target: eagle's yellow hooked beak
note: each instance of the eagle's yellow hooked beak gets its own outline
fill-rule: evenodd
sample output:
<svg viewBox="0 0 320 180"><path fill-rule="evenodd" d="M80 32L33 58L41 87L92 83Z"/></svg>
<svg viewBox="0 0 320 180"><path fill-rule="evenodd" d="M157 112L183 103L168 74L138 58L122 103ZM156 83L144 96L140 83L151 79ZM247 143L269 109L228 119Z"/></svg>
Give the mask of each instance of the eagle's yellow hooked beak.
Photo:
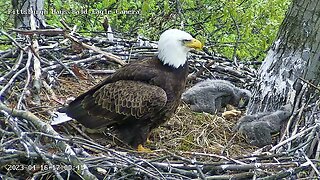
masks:
<svg viewBox="0 0 320 180"><path fill-rule="evenodd" d="M189 47L190 48L199 49L199 50L203 48L203 44L198 40L193 38L192 40L186 41L185 40L185 44L184 42L185 46Z"/></svg>

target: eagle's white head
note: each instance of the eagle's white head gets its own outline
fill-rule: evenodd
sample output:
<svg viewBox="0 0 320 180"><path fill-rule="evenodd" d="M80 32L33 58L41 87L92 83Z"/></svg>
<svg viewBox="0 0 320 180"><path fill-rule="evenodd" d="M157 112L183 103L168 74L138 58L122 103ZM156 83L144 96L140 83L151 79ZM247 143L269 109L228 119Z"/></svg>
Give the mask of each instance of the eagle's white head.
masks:
<svg viewBox="0 0 320 180"><path fill-rule="evenodd" d="M201 49L203 45L200 41L192 37L189 33L176 29L169 29L162 33L159 40L158 45L158 58L165 64L178 68L186 63L187 59L188 52L193 48L197 49Z"/></svg>

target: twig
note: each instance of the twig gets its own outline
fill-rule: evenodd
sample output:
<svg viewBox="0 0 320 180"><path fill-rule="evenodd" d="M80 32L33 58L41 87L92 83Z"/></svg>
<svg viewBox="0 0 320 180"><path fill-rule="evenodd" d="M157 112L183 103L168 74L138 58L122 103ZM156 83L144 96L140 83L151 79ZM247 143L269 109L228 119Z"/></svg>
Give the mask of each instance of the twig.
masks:
<svg viewBox="0 0 320 180"><path fill-rule="evenodd" d="M304 78L299 77L299 79L306 83L317 90L320 91L320 88L315 85L314 84L309 82L309 81L304 79Z"/></svg>
<svg viewBox="0 0 320 180"><path fill-rule="evenodd" d="M320 147L319 138L317 138L318 144L317 143L316 153L314 159L319 159L320 149ZM314 177L315 170L314 170L310 173L310 177ZM316 136L318 137L320 136Z"/></svg>
<svg viewBox="0 0 320 180"><path fill-rule="evenodd" d="M51 167L53 167L53 165L50 160L46 157L45 157L41 151L28 136L25 136L21 129L18 126L16 122L12 117L8 116L8 123L11 128L18 137L21 137L21 141L20 141L25 147L27 153L27 157L29 156L30 152L29 148L28 150L28 145L30 145L33 149L42 159L43 160ZM63 179L60 174L57 170L53 169L52 171L53 171L55 175L59 180L63 180ZM6 113L9 115L7 112Z"/></svg>
<svg viewBox="0 0 320 180"><path fill-rule="evenodd" d="M116 71L114 70L99 70L87 69L87 71L91 74L112 74Z"/></svg>
<svg viewBox="0 0 320 180"><path fill-rule="evenodd" d="M60 29L38 29L28 30L16 29L12 29L12 31L25 35L31 35L31 36L35 34L40 35L52 35L50 36L57 35L62 35L66 32L64 30Z"/></svg>
<svg viewBox="0 0 320 180"><path fill-rule="evenodd" d="M12 68L10 68L10 71L6 73L6 74L1 77L0 78L0 83L8 77L15 73L18 69L21 64L23 57L23 52L25 51L20 50L20 53L18 57L16 62Z"/></svg>
<svg viewBox="0 0 320 180"><path fill-rule="evenodd" d="M34 102L38 105L40 105L40 98L41 80L41 68L40 59L41 59L38 53L39 49L38 50L39 45L37 39L32 39L32 37L30 34L29 36L31 44L29 47L28 56L28 58L34 57L33 58L34 78L33 79L33 98ZM36 30L36 23L34 15L31 12L30 17L30 24L31 30Z"/></svg>
<svg viewBox="0 0 320 180"><path fill-rule="evenodd" d="M172 164L170 165L170 167L168 163L163 163L153 162L152 164L157 167L165 171L173 173L177 173L185 176L191 178L197 178L198 176L197 174L192 171L187 170L180 168L184 166L181 164L180 164L176 166L171 166ZM196 170L196 167L191 168L194 170Z"/></svg>
<svg viewBox="0 0 320 180"><path fill-rule="evenodd" d="M273 175L266 177L260 178L258 179L265 180L269 180L280 179L291 176L298 173L298 172L308 169L308 167L306 166L299 166L301 167L297 167L293 169L284 170L280 172Z"/></svg>
<svg viewBox="0 0 320 180"><path fill-rule="evenodd" d="M0 134L1 136L5 135L10 136L15 134L12 132L6 131L0 128ZM3 144L0 145L0 146L1 147Z"/></svg>
<svg viewBox="0 0 320 180"><path fill-rule="evenodd" d="M188 77L188 80L193 80L200 76L204 71L204 70L208 68L216 62L213 61L208 62L205 66L202 66L202 67L199 71L198 70L196 74Z"/></svg>
<svg viewBox="0 0 320 180"><path fill-rule="evenodd" d="M18 76L26 70L26 67L25 67L21 69L16 73L14 74L8 82L0 91L0 98L6 90L10 87L17 77Z"/></svg>
<svg viewBox="0 0 320 180"><path fill-rule="evenodd" d="M297 167L298 164L294 162L288 162L286 163L257 163L241 165L228 164L224 165L217 166L207 165L204 166L203 170L205 173L211 171L229 171L227 170L234 171L246 171L254 169L271 169L269 168L280 169L286 167L286 168L291 167Z"/></svg>
<svg viewBox="0 0 320 180"><path fill-rule="evenodd" d="M15 45L21 50L25 51L25 49L13 38L8 34L5 32L1 30L0 29L0 33L1 33L6 36L13 42L14 42Z"/></svg>
<svg viewBox="0 0 320 180"><path fill-rule="evenodd" d="M227 175L223 175L207 176L206 179L209 180L223 180L238 179L252 179L252 178L255 174L252 172L245 172L243 173L233 174Z"/></svg>
<svg viewBox="0 0 320 180"><path fill-rule="evenodd" d="M98 54L98 55L91 56L91 57L75 61L63 63L66 65L75 64L90 62L93 61L97 59L101 59L103 56L102 54ZM44 71L48 71L54 69L55 69L61 66L60 64L54 64L56 65L49 66L42 69Z"/></svg>
<svg viewBox="0 0 320 180"><path fill-rule="evenodd" d="M54 136L60 136L51 126L45 123L33 114L31 112L12 109L11 109L6 106L0 101L0 110L3 110L13 116L20 117L28 120L32 122L37 128L43 132L50 134ZM67 144L63 142L59 141L61 142L58 142L58 146L64 153L65 151L66 156L70 161L71 165L74 167L80 167L82 168L77 168L77 172L81 175L86 179L97 179L95 176L90 173L87 166L80 161L79 161L71 147Z"/></svg>
<svg viewBox="0 0 320 180"><path fill-rule="evenodd" d="M200 165L196 165L196 168L200 177L202 180L206 180L206 178L204 174L199 166Z"/></svg>
<svg viewBox="0 0 320 180"><path fill-rule="evenodd" d="M31 56L28 56L28 58L25 66L27 73L27 77L25 83L25 85L21 94L18 101L17 105L17 109L21 109L21 104L22 100L24 97L27 90L27 88L30 82L31 77L29 68L30 66L31 60ZM22 51L21 52L22 54Z"/></svg>
<svg viewBox="0 0 320 180"><path fill-rule="evenodd" d="M315 126L312 126L298 133L283 141L279 143L270 149L269 152L271 152L282 146L287 143L293 140L298 137L299 137L304 134L305 134L313 129L318 127L318 125L313 125Z"/></svg>
<svg viewBox="0 0 320 180"><path fill-rule="evenodd" d="M57 58L51 53L49 51L45 51L49 56L57 62L69 72L79 83L79 78L76 76L72 70L69 70L71 69L66 66L68 65L65 65L62 61Z"/></svg>
<svg viewBox="0 0 320 180"><path fill-rule="evenodd" d="M121 65L125 65L126 63L123 61L117 56L113 55L113 54L102 51L100 48L92 46L90 46L80 41L76 38L69 35L70 34L65 34L65 37L68 38L73 41L73 42L78 44L86 48L86 49L90 49L100 54L114 62L115 62Z"/></svg>
<svg viewBox="0 0 320 180"><path fill-rule="evenodd" d="M300 150L300 153L302 153L304 157L304 158L308 161L301 166L307 165L307 164L311 166L318 176L319 178L320 176L320 174L317 168L313 163L308 157L303 150Z"/></svg>

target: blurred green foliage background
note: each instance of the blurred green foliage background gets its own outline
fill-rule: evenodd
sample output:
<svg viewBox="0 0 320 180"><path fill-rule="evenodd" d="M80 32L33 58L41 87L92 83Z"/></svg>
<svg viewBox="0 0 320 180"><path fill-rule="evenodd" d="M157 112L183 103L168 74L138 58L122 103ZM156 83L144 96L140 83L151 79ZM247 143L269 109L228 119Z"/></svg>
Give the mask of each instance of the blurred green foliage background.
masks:
<svg viewBox="0 0 320 180"><path fill-rule="evenodd" d="M63 18L71 27L77 24L79 32L90 32L83 34L87 36L94 36L94 32L103 31L101 24L105 17L109 17L111 26L115 32L119 32L132 36L142 35L153 40L157 40L161 32L169 28L181 28L192 34L205 43L209 50L227 57L231 59L235 57L241 61L263 60L266 51L275 38L279 27L283 19L289 4L291 0L166 0L162 1L152 0L81 0L46 0L45 5L47 24L56 27L62 27L59 21ZM10 14L11 5L11 1L0 1L0 28L7 30L13 27L13 18Z"/></svg>

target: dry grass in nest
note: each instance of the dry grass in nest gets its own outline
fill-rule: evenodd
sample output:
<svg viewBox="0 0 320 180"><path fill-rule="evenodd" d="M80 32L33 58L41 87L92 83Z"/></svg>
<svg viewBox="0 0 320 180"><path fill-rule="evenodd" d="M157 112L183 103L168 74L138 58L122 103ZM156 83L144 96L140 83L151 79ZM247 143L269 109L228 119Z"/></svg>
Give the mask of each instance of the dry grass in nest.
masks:
<svg viewBox="0 0 320 180"><path fill-rule="evenodd" d="M233 157L238 155L249 154L255 150L256 148L246 143L243 137L232 131L235 124L239 117L235 117L227 119L217 115L213 115L205 113L200 113L192 112L186 104L181 103L181 104L176 113L168 122L153 131L150 137L151 143L146 145L152 149L164 149L175 152L194 152L214 154L221 154ZM71 97L76 97L82 93L89 89L103 79L103 77L98 77L93 80L81 80L78 82L71 78L61 77L59 80L59 86L54 91L58 100L64 101ZM61 105L56 101L51 99L49 95L45 95L41 102L52 111Z"/></svg>
<svg viewBox="0 0 320 180"><path fill-rule="evenodd" d="M178 109L176 114L164 125L154 130L151 139L154 143L157 149L165 148L165 149L173 151L182 151L219 154L223 154L229 156L235 156L248 153L253 152L256 148L247 144L242 136L232 131L233 128L237 121L238 117L227 119L220 116L203 113L192 112L186 104L182 104Z"/></svg>

